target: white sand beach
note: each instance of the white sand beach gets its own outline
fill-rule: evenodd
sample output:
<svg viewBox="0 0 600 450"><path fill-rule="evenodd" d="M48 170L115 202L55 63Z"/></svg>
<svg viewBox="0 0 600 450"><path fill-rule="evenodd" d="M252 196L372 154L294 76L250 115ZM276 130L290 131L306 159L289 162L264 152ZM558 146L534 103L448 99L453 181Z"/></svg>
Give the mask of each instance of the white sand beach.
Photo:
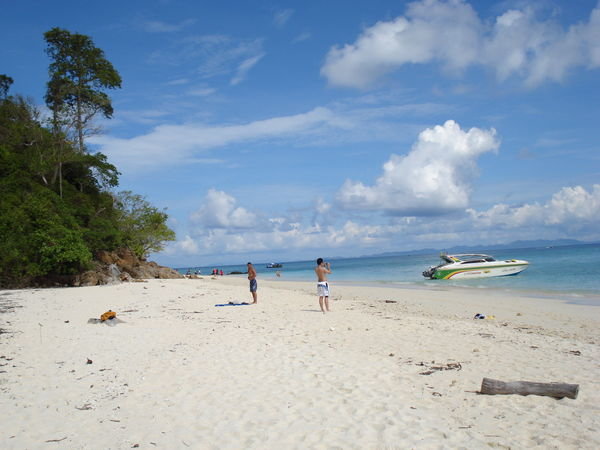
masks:
<svg viewBox="0 0 600 450"><path fill-rule="evenodd" d="M314 283L259 280L259 305L214 307L215 304L251 301L244 277L228 277L153 281L96 287L1 291L0 338L0 449L72 449L185 448L208 449L354 448L359 449L394 448L600 448L600 310L597 306L575 305L552 299L517 297L500 291L447 289L429 290L333 285L332 313L320 313ZM580 385L577 399L513 395L478 395L483 377L507 381L563 382ZM113 326L86 323L111 308L123 322ZM496 316L491 320L472 320L475 312Z"/></svg>

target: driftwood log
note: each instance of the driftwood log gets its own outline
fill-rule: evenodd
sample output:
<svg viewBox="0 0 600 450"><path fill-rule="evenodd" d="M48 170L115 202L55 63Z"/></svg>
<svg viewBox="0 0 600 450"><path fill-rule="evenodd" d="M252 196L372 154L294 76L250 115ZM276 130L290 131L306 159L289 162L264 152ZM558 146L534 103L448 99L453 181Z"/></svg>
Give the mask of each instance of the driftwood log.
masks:
<svg viewBox="0 0 600 450"><path fill-rule="evenodd" d="M489 395L504 394L533 395L548 396L560 399L564 397L574 399L578 396L579 385L575 384L557 383L543 383L522 381L506 382L487 378L483 378L480 393Z"/></svg>

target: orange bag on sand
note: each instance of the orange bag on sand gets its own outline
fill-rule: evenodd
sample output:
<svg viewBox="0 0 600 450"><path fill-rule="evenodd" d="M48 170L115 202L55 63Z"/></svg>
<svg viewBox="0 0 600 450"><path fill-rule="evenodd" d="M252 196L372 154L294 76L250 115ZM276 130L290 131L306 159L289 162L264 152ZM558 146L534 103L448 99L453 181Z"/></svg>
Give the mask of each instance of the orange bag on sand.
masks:
<svg viewBox="0 0 600 450"><path fill-rule="evenodd" d="M116 313L110 310L101 315L100 320L103 321L104 321L116 318Z"/></svg>

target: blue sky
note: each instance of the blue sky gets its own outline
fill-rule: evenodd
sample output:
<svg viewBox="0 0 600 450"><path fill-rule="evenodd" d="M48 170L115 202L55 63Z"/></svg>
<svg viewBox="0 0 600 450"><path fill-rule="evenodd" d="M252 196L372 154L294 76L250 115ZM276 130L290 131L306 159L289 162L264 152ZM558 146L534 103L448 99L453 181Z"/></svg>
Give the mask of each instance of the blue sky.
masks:
<svg viewBox="0 0 600 450"><path fill-rule="evenodd" d="M354 256L386 251L511 242L520 239L574 238L589 241L600 241L600 18L598 1L439 1L304 2L242 1L201 2L165 0L87 2L24 0L3 5L0 19L2 72L16 80L10 93L27 95L42 108L48 65L42 33L56 26L90 36L123 77L122 89L110 92L115 112L113 119L100 121L105 133L89 138L89 147L107 154L122 172L120 190L133 190L170 214L169 224L177 233L177 241L152 258L163 264L178 266L256 261L312 259L318 256Z"/></svg>

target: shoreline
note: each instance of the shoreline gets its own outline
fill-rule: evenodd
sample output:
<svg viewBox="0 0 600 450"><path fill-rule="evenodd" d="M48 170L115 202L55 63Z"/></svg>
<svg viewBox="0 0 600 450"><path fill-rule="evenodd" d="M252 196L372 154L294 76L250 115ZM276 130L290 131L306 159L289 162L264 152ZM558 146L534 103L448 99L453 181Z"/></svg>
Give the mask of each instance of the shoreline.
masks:
<svg viewBox="0 0 600 450"><path fill-rule="evenodd" d="M214 305L251 301L247 281L242 275L199 279L152 280L95 287L37 289L0 291L1 298L18 306L0 315L0 405L8 414L0 426L0 445L6 449L38 448L51 441L56 448L232 448L424 448L525 447L594 449L600 447L600 376L600 319L595 306L577 305L491 291L464 292L344 285L332 281L331 314L320 313L314 282L258 279L258 306L218 307ZM477 395L483 376L506 381L564 382L581 385L577 399L511 395ZM86 322L111 308L122 322L111 327ZM472 320L475 312L496 316L491 320Z"/></svg>
<svg viewBox="0 0 600 450"><path fill-rule="evenodd" d="M584 306L600 306L600 294L594 291L567 291L518 288L497 287L493 286L475 286L467 284L460 285L456 284L444 284L442 280L438 285L411 282L374 281L372 280L336 280L334 279L329 281L336 286L344 286L367 287L389 289L428 291L435 292L444 291L473 293L482 292L497 292L504 295L514 295L520 297L529 297L542 299L555 300ZM267 282L284 283L301 283L314 284L313 280L297 279L286 279L269 277L265 278L261 278L262 273L258 273L258 278L263 281ZM245 279L245 275L235 274L226 276L228 277ZM200 275L204 277L209 277L212 275Z"/></svg>

